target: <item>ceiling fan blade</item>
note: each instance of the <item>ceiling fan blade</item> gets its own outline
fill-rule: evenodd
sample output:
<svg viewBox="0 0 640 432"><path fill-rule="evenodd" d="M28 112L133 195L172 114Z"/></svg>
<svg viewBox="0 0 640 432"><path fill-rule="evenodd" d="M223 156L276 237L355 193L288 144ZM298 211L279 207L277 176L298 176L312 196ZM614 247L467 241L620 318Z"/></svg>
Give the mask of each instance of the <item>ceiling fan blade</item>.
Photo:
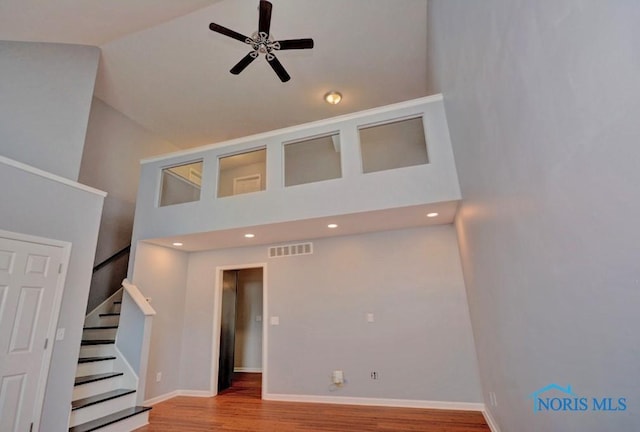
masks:
<svg viewBox="0 0 640 432"><path fill-rule="evenodd" d="M250 64L258 57L257 53L254 51L252 51L240 60L230 71L233 74L237 75L239 74Z"/></svg>
<svg viewBox="0 0 640 432"><path fill-rule="evenodd" d="M218 24L210 23L209 28L213 31L224 35L245 43L247 43L248 37Z"/></svg>
<svg viewBox="0 0 640 432"><path fill-rule="evenodd" d="M259 10L259 32L264 33L268 36L269 35L271 22L272 5L269 1L261 0Z"/></svg>
<svg viewBox="0 0 640 432"><path fill-rule="evenodd" d="M313 39L306 38L304 39L297 39L278 41L279 46L280 46L279 50L303 49L310 49L314 47L314 43Z"/></svg>
<svg viewBox="0 0 640 432"><path fill-rule="evenodd" d="M290 80L290 76L276 57L272 54L267 56L267 60L282 82L286 82Z"/></svg>

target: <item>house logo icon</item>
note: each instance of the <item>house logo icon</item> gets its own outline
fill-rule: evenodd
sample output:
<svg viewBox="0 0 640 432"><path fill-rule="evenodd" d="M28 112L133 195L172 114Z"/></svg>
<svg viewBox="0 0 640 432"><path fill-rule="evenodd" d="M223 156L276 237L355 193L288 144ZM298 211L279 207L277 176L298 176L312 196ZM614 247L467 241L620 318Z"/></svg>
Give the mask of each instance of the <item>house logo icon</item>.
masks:
<svg viewBox="0 0 640 432"><path fill-rule="evenodd" d="M552 383L532 393L529 398L534 400L534 412L538 412L542 410L541 408L548 408L548 403L546 406L544 403L545 399L541 397L544 393L555 390L566 395L562 398L551 398L553 399L546 398L546 400L552 400L557 399L562 401L567 400L571 400L572 398L579 399L576 394L574 394L570 385L563 387L557 384Z"/></svg>
<svg viewBox="0 0 640 432"><path fill-rule="evenodd" d="M533 410L535 413L544 412L582 412L589 411L612 412L622 412L627 410L627 397L614 398L610 397L582 397L573 392L571 385L563 386L554 383L546 386L532 393L528 398L533 400Z"/></svg>

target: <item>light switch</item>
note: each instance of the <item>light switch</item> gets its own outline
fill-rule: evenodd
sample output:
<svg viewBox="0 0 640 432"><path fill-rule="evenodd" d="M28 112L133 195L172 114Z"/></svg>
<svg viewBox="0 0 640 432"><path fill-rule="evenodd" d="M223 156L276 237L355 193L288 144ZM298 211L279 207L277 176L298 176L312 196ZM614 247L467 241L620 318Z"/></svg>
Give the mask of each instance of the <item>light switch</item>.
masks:
<svg viewBox="0 0 640 432"><path fill-rule="evenodd" d="M60 341L64 339L65 335L65 328L58 328L56 332L56 341Z"/></svg>
<svg viewBox="0 0 640 432"><path fill-rule="evenodd" d="M255 322L262 322L262 317L261 315L257 315L255 320L257 321Z"/></svg>
<svg viewBox="0 0 640 432"><path fill-rule="evenodd" d="M272 316L270 319L270 324L274 326L279 325L279 317L277 316Z"/></svg>
<svg viewBox="0 0 640 432"><path fill-rule="evenodd" d="M367 313L366 316L367 322L371 323L374 322L374 314L372 313Z"/></svg>

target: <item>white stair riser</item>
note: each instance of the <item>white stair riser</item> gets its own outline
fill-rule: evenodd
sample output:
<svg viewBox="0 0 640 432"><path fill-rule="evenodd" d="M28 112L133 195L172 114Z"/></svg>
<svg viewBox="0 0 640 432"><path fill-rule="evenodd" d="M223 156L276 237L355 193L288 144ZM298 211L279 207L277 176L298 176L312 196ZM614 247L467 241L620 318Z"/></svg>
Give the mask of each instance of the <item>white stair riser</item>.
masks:
<svg viewBox="0 0 640 432"><path fill-rule="evenodd" d="M136 430L136 429L149 424L148 417L149 411L145 412L137 415L126 419L100 429L99 428L99 432L128 432Z"/></svg>
<svg viewBox="0 0 640 432"><path fill-rule="evenodd" d="M136 394L134 393L128 395L113 399L100 403L76 410L71 412L70 422L70 426L75 426L79 424L85 423L130 407L135 406L136 400Z"/></svg>
<svg viewBox="0 0 640 432"><path fill-rule="evenodd" d="M105 373L109 372L113 372L114 364L114 360L107 360L103 361L98 361L78 364L76 371L76 377Z"/></svg>
<svg viewBox="0 0 640 432"><path fill-rule="evenodd" d="M122 358L77 364L76 377L119 371L126 375L73 387L73 400L94 396L120 388L135 388L137 384L135 374ZM72 411L70 418L70 426L76 426L136 405L136 392L93 405ZM99 313L120 313L121 305L112 302L121 299L121 294L111 297L88 315L85 320L85 326L118 326L120 317L117 315L113 316L99 317ZM148 411L101 428L99 432L129 432L148 424ZM86 345L81 347L80 357L118 356L114 343L103 345ZM117 329L95 329L83 330L83 340L112 340L116 338L117 333Z"/></svg>
<svg viewBox="0 0 640 432"><path fill-rule="evenodd" d="M92 329L83 330L83 334L82 339L86 340L107 339L115 339L116 335L117 329L102 329L98 330Z"/></svg>
<svg viewBox="0 0 640 432"><path fill-rule="evenodd" d="M118 325L120 316L107 316L105 317L100 317L99 321L99 325L102 326Z"/></svg>
<svg viewBox="0 0 640 432"><path fill-rule="evenodd" d="M114 344L109 344L105 345L98 345L82 346L80 352L80 357L88 357L103 356L114 355L115 351Z"/></svg>
<svg viewBox="0 0 640 432"><path fill-rule="evenodd" d="M90 326L105 325L100 322L99 314L108 313L113 313L114 301L122 301L122 289L115 293L99 305L85 317L85 326Z"/></svg>
<svg viewBox="0 0 640 432"><path fill-rule="evenodd" d="M118 377L101 380L86 384L75 386L73 392L72 400L75 400L92 396L114 390L122 387L122 376L118 376Z"/></svg>

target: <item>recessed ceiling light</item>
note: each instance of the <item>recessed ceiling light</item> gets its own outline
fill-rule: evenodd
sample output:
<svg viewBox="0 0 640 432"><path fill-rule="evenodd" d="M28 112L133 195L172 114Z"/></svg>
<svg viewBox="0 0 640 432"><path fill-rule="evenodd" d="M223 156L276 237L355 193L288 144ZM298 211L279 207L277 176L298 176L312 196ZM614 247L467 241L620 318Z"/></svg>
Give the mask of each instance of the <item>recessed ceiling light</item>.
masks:
<svg viewBox="0 0 640 432"><path fill-rule="evenodd" d="M171 244L173 244L173 246L177 246L178 247L183 246L183 243L179 242L175 242Z"/></svg>
<svg viewBox="0 0 640 432"><path fill-rule="evenodd" d="M342 98L342 94L339 92L334 91L330 91L324 95L324 100L328 103L334 105L336 105L341 102Z"/></svg>
<svg viewBox="0 0 640 432"><path fill-rule="evenodd" d="M332 224L328 224L327 227L333 229L338 227L338 225L334 223L330 223Z"/></svg>
<svg viewBox="0 0 640 432"><path fill-rule="evenodd" d="M255 236L255 234L249 233L248 233L243 236L246 238L254 238Z"/></svg>
<svg viewBox="0 0 640 432"><path fill-rule="evenodd" d="M440 214L436 212L431 212L433 213L429 213L428 212L427 217L431 218L436 217Z"/></svg>

